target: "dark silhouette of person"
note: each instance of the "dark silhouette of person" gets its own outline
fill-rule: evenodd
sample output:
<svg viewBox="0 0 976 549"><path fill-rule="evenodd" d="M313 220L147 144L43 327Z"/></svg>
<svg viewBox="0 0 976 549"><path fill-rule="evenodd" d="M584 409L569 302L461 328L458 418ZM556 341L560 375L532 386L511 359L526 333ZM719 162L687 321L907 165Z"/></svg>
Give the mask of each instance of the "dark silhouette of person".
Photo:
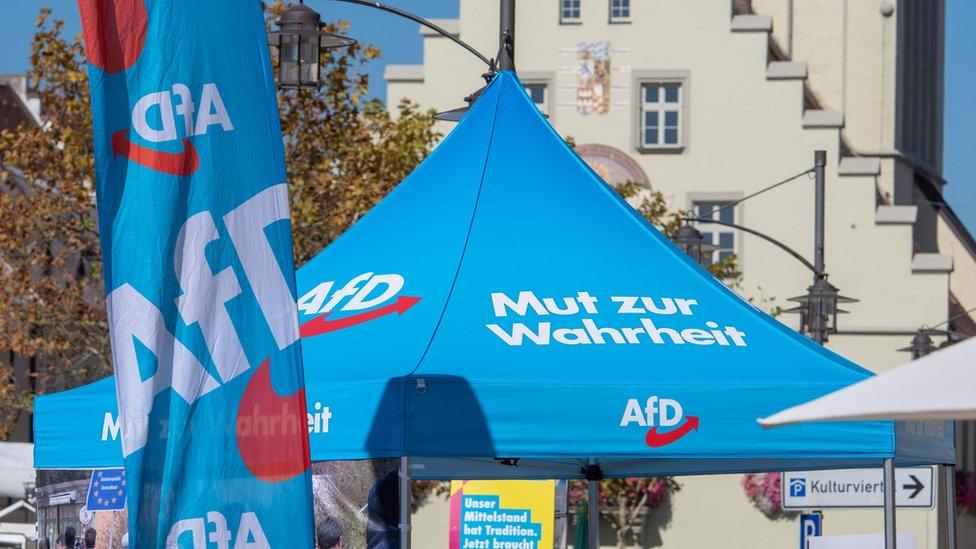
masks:
<svg viewBox="0 0 976 549"><path fill-rule="evenodd" d="M89 528L85 531L84 538L84 543L85 549L95 549L96 541L96 532L93 528Z"/></svg>
<svg viewBox="0 0 976 549"><path fill-rule="evenodd" d="M399 479L398 470L393 470L378 479L369 490L367 501L366 549L399 549Z"/></svg>
<svg viewBox="0 0 976 549"><path fill-rule="evenodd" d="M69 526L65 529L64 536L64 543L67 549L76 549L76 531L73 526Z"/></svg>
<svg viewBox="0 0 976 549"><path fill-rule="evenodd" d="M410 455L403 442L409 437L412 448L445 451L434 455L450 455L463 449L463 455L480 457L489 460L497 456L488 423L477 396L467 380L459 376L446 374L424 373L392 378L388 380L372 423L366 442L367 450L377 455ZM376 481L370 489L367 504L366 549L400 549L399 521L400 517L399 492L399 477L397 469L390 471L390 460L372 459ZM424 427L437 424L436 430ZM406 410L410 420L403 419ZM396 422L390 418L401 418Z"/></svg>
<svg viewBox="0 0 976 549"><path fill-rule="evenodd" d="M331 516L326 516L316 525L316 549L341 549L342 545L342 531L338 520Z"/></svg>

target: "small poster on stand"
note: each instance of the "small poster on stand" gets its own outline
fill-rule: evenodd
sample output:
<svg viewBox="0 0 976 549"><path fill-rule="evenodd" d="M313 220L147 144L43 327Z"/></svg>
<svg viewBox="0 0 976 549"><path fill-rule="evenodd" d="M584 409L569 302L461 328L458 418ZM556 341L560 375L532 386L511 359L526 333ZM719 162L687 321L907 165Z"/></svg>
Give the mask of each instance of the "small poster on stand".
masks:
<svg viewBox="0 0 976 549"><path fill-rule="evenodd" d="M502 547L515 547L529 549L553 549L553 529L555 513L555 480L530 481L513 480L509 481L452 481L450 493L450 549L472 549Z"/></svg>

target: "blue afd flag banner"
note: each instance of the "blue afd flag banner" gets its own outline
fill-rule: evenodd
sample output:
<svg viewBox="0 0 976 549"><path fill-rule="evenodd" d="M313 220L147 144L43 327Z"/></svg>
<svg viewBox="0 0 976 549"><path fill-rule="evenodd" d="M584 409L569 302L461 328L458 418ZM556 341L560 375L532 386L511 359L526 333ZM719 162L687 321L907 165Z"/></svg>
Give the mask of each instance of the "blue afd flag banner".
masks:
<svg viewBox="0 0 976 549"><path fill-rule="evenodd" d="M312 511L307 430L283 149L263 13L257 0L79 0L91 86L98 208L124 464L127 476L131 547L252 548L312 546Z"/></svg>

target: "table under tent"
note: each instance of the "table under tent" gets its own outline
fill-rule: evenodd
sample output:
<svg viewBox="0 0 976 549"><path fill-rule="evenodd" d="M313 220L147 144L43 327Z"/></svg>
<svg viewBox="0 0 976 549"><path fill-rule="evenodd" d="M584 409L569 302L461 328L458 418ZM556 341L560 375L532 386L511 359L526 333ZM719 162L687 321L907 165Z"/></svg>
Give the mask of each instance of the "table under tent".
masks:
<svg viewBox="0 0 976 549"><path fill-rule="evenodd" d="M952 424L939 422L936 436L887 421L827 422L765 430L755 420L869 377L871 373L809 340L747 303L682 253L603 182L544 119L512 72L498 74L452 133L389 196L297 272L309 417L326 404L332 415L327 433L309 426L313 461L403 457L403 479L553 478L579 479L955 463ZM68 392L38 397L35 406L36 465L40 468L71 468L120 465L122 452L116 439L114 383L109 378ZM596 483L591 483L590 525L597 525ZM402 523L409 524L409 506L401 505Z"/></svg>

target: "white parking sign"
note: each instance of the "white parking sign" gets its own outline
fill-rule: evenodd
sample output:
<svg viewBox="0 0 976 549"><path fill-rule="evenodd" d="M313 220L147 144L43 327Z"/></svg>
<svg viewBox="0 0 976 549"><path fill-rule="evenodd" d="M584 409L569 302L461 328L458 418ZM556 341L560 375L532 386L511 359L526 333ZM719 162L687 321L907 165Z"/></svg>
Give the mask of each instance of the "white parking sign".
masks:
<svg viewBox="0 0 976 549"><path fill-rule="evenodd" d="M787 509L884 507L883 471L879 468L869 469L848 469L813 471L783 472L781 484L783 508ZM896 506L901 507L931 507L933 500L933 469L929 467L896 468Z"/></svg>

